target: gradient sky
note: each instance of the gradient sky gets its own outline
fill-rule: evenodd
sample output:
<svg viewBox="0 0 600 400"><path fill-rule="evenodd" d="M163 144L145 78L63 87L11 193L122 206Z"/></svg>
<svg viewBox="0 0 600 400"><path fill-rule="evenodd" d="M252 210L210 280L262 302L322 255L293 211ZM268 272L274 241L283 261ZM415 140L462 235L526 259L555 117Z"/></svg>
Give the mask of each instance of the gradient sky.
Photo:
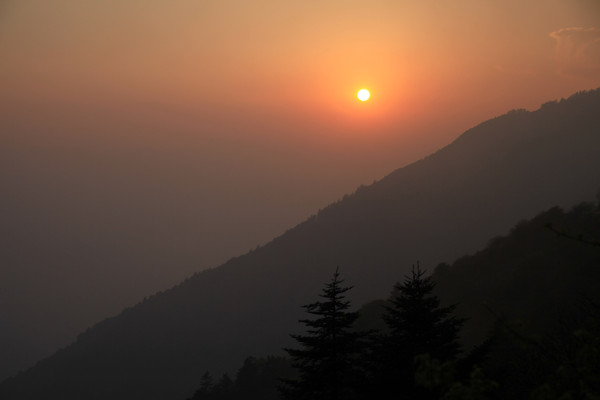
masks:
<svg viewBox="0 0 600 400"><path fill-rule="evenodd" d="M212 267L270 239L349 192L446 145L466 129L514 108L536 109L543 102L600 86L600 0L458 0L454 1L330 0L228 0L210 1L188 0L0 0L0 182L5 192L0 202L4 258L0 271L0 281L9 283L0 294L0 303L13 305L0 312L0 324L13 327L26 346L35 331L48 335L38 351L69 342L78 331L157 290L165 289L202 268ZM359 103L355 92L364 86L372 91L371 101ZM6 356L27 365L18 349Z"/></svg>

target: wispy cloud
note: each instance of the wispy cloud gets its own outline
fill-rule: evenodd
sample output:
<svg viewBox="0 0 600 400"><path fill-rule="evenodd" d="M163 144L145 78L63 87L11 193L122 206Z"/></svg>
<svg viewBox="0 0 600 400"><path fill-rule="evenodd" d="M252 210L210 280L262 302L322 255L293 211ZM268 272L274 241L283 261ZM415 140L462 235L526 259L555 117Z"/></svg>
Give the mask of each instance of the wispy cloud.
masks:
<svg viewBox="0 0 600 400"><path fill-rule="evenodd" d="M600 29L595 28L569 27L552 32L549 36L556 40L555 53L555 58L558 68L558 72L564 75L577 76L589 78L600 78Z"/></svg>

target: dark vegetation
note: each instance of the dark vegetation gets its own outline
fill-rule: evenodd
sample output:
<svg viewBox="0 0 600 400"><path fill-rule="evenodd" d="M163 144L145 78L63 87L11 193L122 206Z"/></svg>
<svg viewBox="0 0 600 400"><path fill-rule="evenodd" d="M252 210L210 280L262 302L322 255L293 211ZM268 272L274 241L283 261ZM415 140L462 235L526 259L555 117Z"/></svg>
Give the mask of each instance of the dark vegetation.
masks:
<svg viewBox="0 0 600 400"><path fill-rule="evenodd" d="M256 391L243 391L244 381L240 379L252 364L257 365L253 376L261 376L261 366L276 358L269 358L261 364L252 358L247 359L230 391L225 395L219 385L197 391L192 400L281 398L292 400L315 399L465 399L597 399L600 394L600 250L595 243L600 236L600 204L580 204L567 213L555 208L520 223L505 237L495 238L482 252L459 259L453 265L441 264L430 277L417 266L402 282L395 285L388 300L369 303L357 312L352 311L346 296L351 287L343 286L338 270L325 286L319 300L303 307L312 318L299 321L306 327L306 335L293 335L297 346L287 349L289 359L277 358L281 370L271 369ZM466 334L460 342L459 334L465 322L467 333L469 325L487 331L475 346L467 344L474 339ZM438 294L460 301L460 307L441 304ZM470 309L472 317L468 320L455 315L459 310L463 316Z"/></svg>
<svg viewBox="0 0 600 400"><path fill-rule="evenodd" d="M307 313L315 318L299 321L307 327L307 335L292 335L300 348L291 348L285 349L293 361L293 365L299 373L299 378L294 380L288 379L283 389L284 397L292 399L327 398L335 399L352 398L361 379L363 372L360 367L360 361L365 345L362 341L364 335L351 329L358 316L358 312L349 312L350 302L345 299L345 294L352 287L343 287L337 268L333 278L325 287L321 296L322 300L304 306Z"/></svg>
<svg viewBox="0 0 600 400"><path fill-rule="evenodd" d="M425 273L417 265L403 283L395 285L387 307L382 317L387 327L387 333L375 335L373 349L374 356L371 363L369 389L366 394L372 394L381 399L394 399L398 397L398 387L402 387L402 393L409 397L424 399L434 398L434 393L416 385L414 378L416 371L415 358L425 353L441 362L455 361L460 351L458 334L464 320L453 315L455 305L442 307L439 297L433 294L435 283L431 277L424 277Z"/></svg>
<svg viewBox="0 0 600 400"><path fill-rule="evenodd" d="M191 398L193 400L223 400L246 399L277 400L281 398L279 388L282 379L294 379L297 375L288 358L271 356L264 358L248 357L232 380L226 372L216 381L208 371L203 374L200 380L200 386Z"/></svg>
<svg viewBox="0 0 600 400"><path fill-rule="evenodd" d="M83 332L73 344L0 384L0 398L10 400L39 398L157 400L189 397L199 388L202 375L209 369L216 377L229 372L231 384L237 386L237 377L232 374L248 355L283 355L282 348L293 348L295 344L289 333L298 332L297 320L306 318L299 305L313 303L316 283L325 282L333 266L341 265L345 279L355 286L350 293L353 304L363 304L383 296L397 280L410 273L410 265L418 258L426 265L437 265L483 248L487 239L508 231L515 222L533 216L541 210L551 210L514 228L510 235L493 240L483 251L436 268L433 274L441 309L457 304L452 313L457 319L468 318L460 333L464 354L485 341L500 317L512 325L519 320L524 337L543 334L555 326L559 315L568 315L585 294L593 298L600 283L598 247L556 234L551 228L592 241L599 239L597 209L586 204L566 213L552 206L570 207L583 200L593 198L600 180L600 89L545 105L535 112L517 111L492 119L468 131L451 144L427 158L400 169L328 207L270 243L216 268L199 273L172 289L158 293ZM363 307L355 324L356 330L388 329L381 316L387 304L376 300ZM489 372L482 367L473 377L473 385L488 384L481 375ZM445 361L432 359L423 364L450 370ZM498 360L511 353L507 350L493 357ZM492 379L501 382L495 371ZM443 393L443 384L435 389Z"/></svg>

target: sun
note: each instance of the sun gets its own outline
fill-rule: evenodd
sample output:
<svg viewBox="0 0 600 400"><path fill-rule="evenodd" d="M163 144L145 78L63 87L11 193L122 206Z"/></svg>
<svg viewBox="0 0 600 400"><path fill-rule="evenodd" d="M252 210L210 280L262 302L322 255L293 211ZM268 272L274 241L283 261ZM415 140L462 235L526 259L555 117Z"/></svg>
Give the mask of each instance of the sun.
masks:
<svg viewBox="0 0 600 400"><path fill-rule="evenodd" d="M366 89L362 89L358 91L357 96L359 100L363 101L363 102L368 100L370 97L370 92Z"/></svg>

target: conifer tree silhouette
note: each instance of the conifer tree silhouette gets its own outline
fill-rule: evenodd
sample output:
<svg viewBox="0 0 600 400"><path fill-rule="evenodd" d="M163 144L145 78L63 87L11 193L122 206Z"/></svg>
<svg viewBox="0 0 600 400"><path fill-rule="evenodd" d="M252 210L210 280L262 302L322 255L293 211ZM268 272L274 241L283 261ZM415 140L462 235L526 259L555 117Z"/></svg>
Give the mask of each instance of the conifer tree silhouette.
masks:
<svg viewBox="0 0 600 400"><path fill-rule="evenodd" d="M390 332L380 337L377 353L378 370L375 377L374 390L379 393L380 398L415 398L426 399L433 395L415 384L416 365L415 360L417 356L427 354L433 359L443 362L454 360L459 353L458 333L464 321L452 315L456 306L441 307L439 298L433 294L435 283L430 276L424 277L425 273L418 264L412 268L411 275L406 276L403 283L398 282L394 287L390 303L384 315L384 320Z"/></svg>
<svg viewBox="0 0 600 400"><path fill-rule="evenodd" d="M300 320L307 328L307 335L291 335L301 347L297 349L288 348L284 349L292 358L294 367L298 370L299 379L284 381L286 385L281 390L286 399L297 400L301 399L322 400L339 400L356 398L356 383L359 376L357 362L361 349L361 340L362 334L352 331L352 325L358 317L358 312L349 312L350 302L345 299L345 294L352 287L343 287L338 268L335 272L331 281L326 284L321 296L324 300L303 306L309 314L317 318Z"/></svg>

